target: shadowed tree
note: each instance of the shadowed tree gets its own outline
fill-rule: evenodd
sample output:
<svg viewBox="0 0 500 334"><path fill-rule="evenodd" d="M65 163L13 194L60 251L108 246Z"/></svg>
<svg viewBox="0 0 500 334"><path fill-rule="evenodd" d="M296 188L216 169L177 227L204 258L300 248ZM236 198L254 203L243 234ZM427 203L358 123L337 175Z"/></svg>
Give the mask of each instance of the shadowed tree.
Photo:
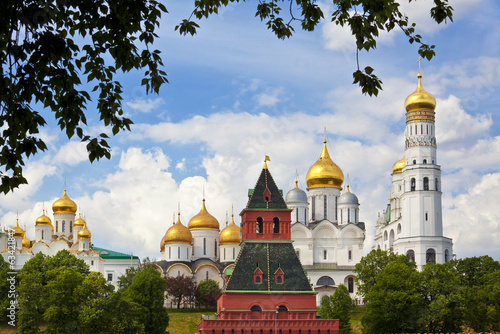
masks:
<svg viewBox="0 0 500 334"><path fill-rule="evenodd" d="M167 284L167 293L169 298L173 299L179 310L181 303L185 301L189 303L193 301L195 295L196 287L196 283L194 278L181 275L174 277L169 276L166 278Z"/></svg>

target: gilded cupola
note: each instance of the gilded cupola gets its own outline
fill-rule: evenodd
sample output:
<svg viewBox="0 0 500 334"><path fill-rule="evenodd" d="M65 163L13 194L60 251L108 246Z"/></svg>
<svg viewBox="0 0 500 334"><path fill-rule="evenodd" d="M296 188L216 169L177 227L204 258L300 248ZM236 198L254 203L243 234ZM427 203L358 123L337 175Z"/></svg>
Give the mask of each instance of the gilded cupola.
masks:
<svg viewBox="0 0 500 334"><path fill-rule="evenodd" d="M394 164L392 168L392 173L401 173L404 167L406 166L405 157L403 157L403 158L395 163Z"/></svg>
<svg viewBox="0 0 500 334"><path fill-rule="evenodd" d="M26 233L24 233L22 241L22 248L30 248L31 244L30 240L26 237Z"/></svg>
<svg viewBox="0 0 500 334"><path fill-rule="evenodd" d="M51 219L47 216L45 214L45 210L43 210L43 214L39 217L37 219L35 223L36 226L40 226L44 225L48 226L52 226L52 224Z"/></svg>
<svg viewBox="0 0 500 334"><path fill-rule="evenodd" d="M86 225L86 221L81 217L81 213L79 213L79 217L74 221L73 225L75 228L78 227L84 227Z"/></svg>
<svg viewBox="0 0 500 334"><path fill-rule="evenodd" d="M308 189L312 188L327 187L341 188L344 181L344 176L342 171L332 160L329 155L326 144L328 141L324 140L323 148L319 158L309 169L306 176L306 182Z"/></svg>
<svg viewBox="0 0 500 334"><path fill-rule="evenodd" d="M24 231L19 225L18 223L18 219L16 219L16 224L14 228L12 229L13 233L13 237L16 238L20 238L24 237L25 232Z"/></svg>
<svg viewBox="0 0 500 334"><path fill-rule="evenodd" d="M422 74L419 68L418 78L418 82L417 89L405 99L406 119L406 123L421 122L427 122L434 123L435 117L436 100L433 95L424 90L421 82Z"/></svg>
<svg viewBox="0 0 500 334"><path fill-rule="evenodd" d="M85 222L83 229L78 232L78 239L90 239L91 237L91 233L87 228L86 224Z"/></svg>
<svg viewBox="0 0 500 334"><path fill-rule="evenodd" d="M240 237L240 227L237 226L234 222L234 215L232 215L232 219L231 223L224 228L221 232L219 236L219 245L235 244L239 244L241 240Z"/></svg>
<svg viewBox="0 0 500 334"><path fill-rule="evenodd" d="M192 244L192 235L189 229L182 224L180 220L180 213L178 213L178 219L176 223L168 229L163 238L164 245L172 243L179 243Z"/></svg>
<svg viewBox="0 0 500 334"><path fill-rule="evenodd" d="M219 230L219 223L216 218L211 215L206 209L205 204L205 199L203 199L202 207L199 213L192 218L191 219L188 224L189 230L198 229L204 229Z"/></svg>
<svg viewBox="0 0 500 334"><path fill-rule="evenodd" d="M52 206L53 212L55 214L68 213L72 214L76 214L77 208L77 207L76 203L67 196L66 190L64 190L64 192L62 196L58 200L54 202Z"/></svg>

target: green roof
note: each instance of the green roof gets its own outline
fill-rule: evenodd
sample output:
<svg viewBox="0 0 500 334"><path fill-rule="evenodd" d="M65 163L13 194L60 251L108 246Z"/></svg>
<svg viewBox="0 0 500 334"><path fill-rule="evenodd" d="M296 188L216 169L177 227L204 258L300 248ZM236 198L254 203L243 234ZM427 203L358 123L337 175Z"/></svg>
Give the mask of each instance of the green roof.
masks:
<svg viewBox="0 0 500 334"><path fill-rule="evenodd" d="M96 251L100 252L100 257L103 259L130 259L139 260L139 258L138 257L131 254L128 254L110 250L93 246L92 245L92 249Z"/></svg>
<svg viewBox="0 0 500 334"><path fill-rule="evenodd" d="M263 291L284 292L288 291L303 292L312 292L312 289L304 270L296 254L291 241L278 243L272 242L244 242L233 271L226 287L225 291L229 292L242 291ZM263 278L262 283L254 283L254 273L258 267L263 273ZM274 274L280 267L284 274L284 279L283 283L276 283Z"/></svg>
<svg viewBox="0 0 500 334"><path fill-rule="evenodd" d="M268 169L267 168L263 168L261 173L253 190L248 192L250 197L247 204L246 209L288 209L284 199L281 192L276 185ZM268 200L265 200L267 196Z"/></svg>

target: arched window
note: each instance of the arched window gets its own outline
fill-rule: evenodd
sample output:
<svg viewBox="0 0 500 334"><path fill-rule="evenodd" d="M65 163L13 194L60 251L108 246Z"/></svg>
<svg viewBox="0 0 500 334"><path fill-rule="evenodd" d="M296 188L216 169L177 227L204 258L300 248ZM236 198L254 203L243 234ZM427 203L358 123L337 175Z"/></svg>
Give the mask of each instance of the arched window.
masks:
<svg viewBox="0 0 500 334"><path fill-rule="evenodd" d="M427 164L427 160L425 159L423 159L423 164Z"/></svg>
<svg viewBox="0 0 500 334"><path fill-rule="evenodd" d="M438 191L439 191L438 184L438 178L435 178L435 190Z"/></svg>
<svg viewBox="0 0 500 334"><path fill-rule="evenodd" d="M56 221L56 227L55 232L58 233L58 221Z"/></svg>
<svg viewBox="0 0 500 334"><path fill-rule="evenodd" d="M258 217L257 219L256 226L256 233L263 233L263 221L262 217Z"/></svg>
<svg viewBox="0 0 500 334"><path fill-rule="evenodd" d="M449 251L447 248L445 251L445 259L444 257L445 262L448 262L449 260Z"/></svg>
<svg viewBox="0 0 500 334"><path fill-rule="evenodd" d="M429 190L429 181L428 177L424 177L423 180L423 190Z"/></svg>
<svg viewBox="0 0 500 334"><path fill-rule="evenodd" d="M178 247L178 258L180 258L180 255L181 247Z"/></svg>
<svg viewBox="0 0 500 334"><path fill-rule="evenodd" d="M327 219L327 197L325 194L324 199L324 219Z"/></svg>
<svg viewBox="0 0 500 334"><path fill-rule="evenodd" d="M233 259L235 259L235 248L233 248Z"/></svg>
<svg viewBox="0 0 500 334"><path fill-rule="evenodd" d="M385 231L384 234L384 241L387 241L388 237L387 231Z"/></svg>
<svg viewBox="0 0 500 334"><path fill-rule="evenodd" d="M398 224L397 229L397 233L400 234L401 232L401 224Z"/></svg>
<svg viewBox="0 0 500 334"><path fill-rule="evenodd" d="M217 248L218 248L217 244L217 240L214 240L214 246L215 244L214 251L214 256L217 257Z"/></svg>
<svg viewBox="0 0 500 334"><path fill-rule="evenodd" d="M323 257L325 261L327 258L327 250L324 250L323 253Z"/></svg>
<svg viewBox="0 0 500 334"><path fill-rule="evenodd" d="M281 276L277 276L276 281L276 283L280 284L284 282L282 282L282 277Z"/></svg>
<svg viewBox="0 0 500 334"><path fill-rule="evenodd" d="M311 210L311 218L314 222L315 218L315 196L312 196L311 201L312 199Z"/></svg>
<svg viewBox="0 0 500 334"><path fill-rule="evenodd" d="M65 222L63 219L62 224L62 232L65 232Z"/></svg>
<svg viewBox="0 0 500 334"><path fill-rule="evenodd" d="M224 255L223 256L225 261L226 257L226 250L224 247L224 251L223 253Z"/></svg>
<svg viewBox="0 0 500 334"><path fill-rule="evenodd" d="M426 263L433 262L431 263L436 263L436 253L434 249L428 249L426 253Z"/></svg>
<svg viewBox="0 0 500 334"><path fill-rule="evenodd" d="M335 285L334 281L331 277L327 276L323 276L319 278L316 284L317 285Z"/></svg>
<svg viewBox="0 0 500 334"><path fill-rule="evenodd" d="M353 277L349 277L348 280L348 289L349 293L353 293L354 291L354 279Z"/></svg>
<svg viewBox="0 0 500 334"><path fill-rule="evenodd" d="M203 255L206 255L206 238L203 238Z"/></svg>
<svg viewBox="0 0 500 334"><path fill-rule="evenodd" d="M413 250L408 250L406 254L406 255L408 258L410 262L415 262L415 254Z"/></svg>
<svg viewBox="0 0 500 334"><path fill-rule="evenodd" d="M287 312L288 310L288 308L284 305L280 305L277 309L278 312Z"/></svg>
<svg viewBox="0 0 500 334"><path fill-rule="evenodd" d="M411 191L415 191L416 185L416 183L415 178L411 178Z"/></svg>
<svg viewBox="0 0 500 334"><path fill-rule="evenodd" d="M295 211L296 211L296 220L298 223L299 219L299 211L298 206Z"/></svg>
<svg viewBox="0 0 500 334"><path fill-rule="evenodd" d="M413 160L413 164L416 164L416 160Z"/></svg>
<svg viewBox="0 0 500 334"><path fill-rule="evenodd" d="M256 305L255 305L251 307L251 311L254 312L262 312L262 308L260 306Z"/></svg>
<svg viewBox="0 0 500 334"><path fill-rule="evenodd" d="M41 238L44 239L44 232L42 229L41 234Z"/></svg>
<svg viewBox="0 0 500 334"><path fill-rule="evenodd" d="M348 260L352 260L352 250L349 250L348 253Z"/></svg>
<svg viewBox="0 0 500 334"><path fill-rule="evenodd" d="M280 232L279 219L278 217L274 217L273 220L273 233L275 234L279 234Z"/></svg>
<svg viewBox="0 0 500 334"><path fill-rule="evenodd" d="M255 283L261 283L261 279L260 276L256 276L255 281Z"/></svg>

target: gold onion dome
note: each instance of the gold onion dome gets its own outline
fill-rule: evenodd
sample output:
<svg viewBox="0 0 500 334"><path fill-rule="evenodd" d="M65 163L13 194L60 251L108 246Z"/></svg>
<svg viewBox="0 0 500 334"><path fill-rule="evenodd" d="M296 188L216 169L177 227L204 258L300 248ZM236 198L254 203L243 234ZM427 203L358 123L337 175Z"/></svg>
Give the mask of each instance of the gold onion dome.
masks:
<svg viewBox="0 0 500 334"><path fill-rule="evenodd" d="M25 233L22 240L22 248L30 248L31 243L29 239L25 236L27 235Z"/></svg>
<svg viewBox="0 0 500 334"><path fill-rule="evenodd" d="M36 226L46 225L47 226L52 226L52 224L51 219L47 216L45 214L45 210L43 210L43 214L39 217L37 219L35 223Z"/></svg>
<svg viewBox="0 0 500 334"><path fill-rule="evenodd" d="M174 243L181 243L192 244L192 235L189 229L182 224L180 220L180 214L179 212L177 222L172 226L168 229L163 238L164 242L162 248L165 244Z"/></svg>
<svg viewBox="0 0 500 334"><path fill-rule="evenodd" d="M165 249L165 235L164 235L161 240L160 243L160 250L162 253Z"/></svg>
<svg viewBox="0 0 500 334"><path fill-rule="evenodd" d="M232 215L232 219L231 223L222 230L219 236L219 245L234 244L239 244L241 240L240 239L240 229L234 222L234 215Z"/></svg>
<svg viewBox="0 0 500 334"><path fill-rule="evenodd" d="M81 213L79 213L79 217L74 221L73 225L75 228L78 227L84 227L86 225L86 221L81 217Z"/></svg>
<svg viewBox="0 0 500 334"><path fill-rule="evenodd" d="M16 238L20 238L24 237L25 232L24 231L19 225L18 222L18 218L16 221L16 225L13 229L13 237Z"/></svg>
<svg viewBox="0 0 500 334"><path fill-rule="evenodd" d="M75 214L77 210L77 206L76 203L67 196L66 190L64 190L64 192L62 196L52 205L53 212L54 214L67 213Z"/></svg>
<svg viewBox="0 0 500 334"><path fill-rule="evenodd" d="M91 233L87 228L86 224L85 222L83 229L78 232L78 239L90 239L91 237Z"/></svg>
<svg viewBox="0 0 500 334"><path fill-rule="evenodd" d="M189 221L188 226L189 230L196 229L206 229L219 230L219 223L216 218L211 215L206 209L205 204L205 199L203 199L203 203L200 212L196 215Z"/></svg>
<svg viewBox="0 0 500 334"><path fill-rule="evenodd" d="M344 181L344 176L342 171L331 159L328 152L326 144L328 142L325 140L322 142L324 143L322 151L320 156L316 163L313 164L309 169L306 176L306 183L308 188L328 187L341 188Z"/></svg>
<svg viewBox="0 0 500 334"><path fill-rule="evenodd" d="M405 103L405 108L407 112L424 109L430 110L434 111L436 106L436 101L433 95L424 90L421 81L422 75L419 69L418 78L418 85L416 90L406 98Z"/></svg>
<svg viewBox="0 0 500 334"><path fill-rule="evenodd" d="M403 157L403 158L395 163L394 164L392 168L392 173L401 173L404 167L406 166L405 157Z"/></svg>

